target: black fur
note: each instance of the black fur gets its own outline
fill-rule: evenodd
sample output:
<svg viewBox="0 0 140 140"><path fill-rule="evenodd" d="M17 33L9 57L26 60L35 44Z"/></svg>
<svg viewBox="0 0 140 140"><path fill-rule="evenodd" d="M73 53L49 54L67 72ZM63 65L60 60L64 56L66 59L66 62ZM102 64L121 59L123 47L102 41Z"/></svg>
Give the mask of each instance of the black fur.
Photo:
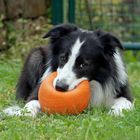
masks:
<svg viewBox="0 0 140 140"><path fill-rule="evenodd" d="M24 64L23 69L20 76L19 80L17 84L17 88L16 97L17 99L30 100L27 98L33 99L30 96L34 97L34 99L38 99L38 86L40 77L42 76L46 69L46 65L48 54L48 49L45 45L45 47L41 47L33 49L28 56Z"/></svg>

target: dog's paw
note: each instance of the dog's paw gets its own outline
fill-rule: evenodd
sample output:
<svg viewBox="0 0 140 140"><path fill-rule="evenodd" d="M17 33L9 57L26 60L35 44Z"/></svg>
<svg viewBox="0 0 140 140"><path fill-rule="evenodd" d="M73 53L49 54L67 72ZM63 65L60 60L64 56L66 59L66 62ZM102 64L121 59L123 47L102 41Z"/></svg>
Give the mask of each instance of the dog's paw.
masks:
<svg viewBox="0 0 140 140"><path fill-rule="evenodd" d="M3 109L3 113L7 115L8 116L25 116L36 117L37 113L40 112L40 104L38 100L33 100L29 102L23 107L25 108L21 108L17 106L13 106L9 107L4 110Z"/></svg>
<svg viewBox="0 0 140 140"><path fill-rule="evenodd" d="M13 106L9 107L3 110L3 113L7 115L8 116L20 116L21 114L21 110L20 112L21 108L18 106Z"/></svg>
<svg viewBox="0 0 140 140"><path fill-rule="evenodd" d="M24 115L25 116L37 117L36 116L39 111L40 113L40 104L38 100L33 100L29 102L28 102L23 109L22 112Z"/></svg>
<svg viewBox="0 0 140 140"><path fill-rule="evenodd" d="M124 116L123 111L124 110L128 111L126 110L132 110L134 107L133 103L130 102L130 101L123 97L119 97L121 98L116 99L113 106L112 106L110 111L109 112L110 115L119 116Z"/></svg>

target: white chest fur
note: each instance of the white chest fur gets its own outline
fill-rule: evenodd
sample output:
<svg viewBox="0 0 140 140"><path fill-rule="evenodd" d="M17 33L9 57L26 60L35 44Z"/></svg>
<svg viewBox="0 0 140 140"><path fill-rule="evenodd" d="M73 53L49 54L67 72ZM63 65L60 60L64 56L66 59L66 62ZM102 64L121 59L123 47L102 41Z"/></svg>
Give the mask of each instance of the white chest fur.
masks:
<svg viewBox="0 0 140 140"><path fill-rule="evenodd" d="M114 101L114 96L113 91L114 93L112 85L108 83L108 85L103 88L101 84L99 82L95 81L91 81L90 83L91 87L91 94L90 105L91 107L98 106L103 106L101 105L108 107L112 105Z"/></svg>

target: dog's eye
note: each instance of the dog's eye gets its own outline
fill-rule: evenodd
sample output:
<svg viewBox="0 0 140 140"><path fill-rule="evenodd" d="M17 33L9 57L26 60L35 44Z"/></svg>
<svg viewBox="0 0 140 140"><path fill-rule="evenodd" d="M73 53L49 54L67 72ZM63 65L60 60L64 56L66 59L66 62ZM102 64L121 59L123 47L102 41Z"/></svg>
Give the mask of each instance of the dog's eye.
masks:
<svg viewBox="0 0 140 140"><path fill-rule="evenodd" d="M83 69L87 67L88 67L89 64L87 63L81 63L79 67L81 68L79 69Z"/></svg>
<svg viewBox="0 0 140 140"><path fill-rule="evenodd" d="M67 59L66 55L60 55L59 60L60 66L62 66L66 63Z"/></svg>
<svg viewBox="0 0 140 140"><path fill-rule="evenodd" d="M60 55L60 60L61 62L65 62L66 60L66 56L62 55L61 57Z"/></svg>

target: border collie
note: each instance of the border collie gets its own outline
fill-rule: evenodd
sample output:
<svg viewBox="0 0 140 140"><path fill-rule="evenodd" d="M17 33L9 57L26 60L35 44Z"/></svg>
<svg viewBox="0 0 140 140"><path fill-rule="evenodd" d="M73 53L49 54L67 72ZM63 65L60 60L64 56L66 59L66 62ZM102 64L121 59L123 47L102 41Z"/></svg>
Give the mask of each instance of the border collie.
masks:
<svg viewBox="0 0 140 140"><path fill-rule="evenodd" d="M4 112L9 115L22 115L22 111L25 109L28 111L24 115L35 117L40 110L40 105L38 99L38 91L41 81L51 73L51 72L55 71L59 72L53 83L53 85L56 90L63 91L71 90L77 86L80 82L86 79L90 81L92 94L89 105L90 107L99 106L104 106L110 108L109 114L119 115L123 115L122 110L131 110L133 107L133 100L129 88L127 76L120 52L123 48L120 42L116 37L109 33L101 30L91 31L84 30L74 25L70 24L62 24L55 27L48 32L43 38L50 38L50 42L48 46L45 46L33 49L28 56L24 65L21 75L17 84L16 97L18 99L22 99L26 101L25 108L21 109L17 106L15 106L5 109Z"/></svg>

